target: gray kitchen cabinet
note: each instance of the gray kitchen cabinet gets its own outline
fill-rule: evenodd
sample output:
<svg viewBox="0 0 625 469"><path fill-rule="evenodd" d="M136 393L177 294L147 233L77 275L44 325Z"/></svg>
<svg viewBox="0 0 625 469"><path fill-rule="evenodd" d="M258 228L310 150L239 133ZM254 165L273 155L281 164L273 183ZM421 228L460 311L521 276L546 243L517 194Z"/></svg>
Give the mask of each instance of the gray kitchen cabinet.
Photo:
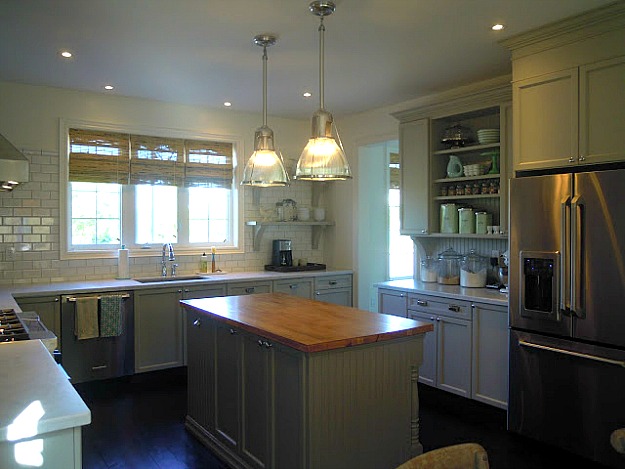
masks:
<svg viewBox="0 0 625 469"><path fill-rule="evenodd" d="M407 293L401 291L386 289L378 289L378 313L393 315L403 317L407 317L407 311L408 297Z"/></svg>
<svg viewBox="0 0 625 469"><path fill-rule="evenodd" d="M473 312L472 327L473 334L472 373L471 398L504 409L507 409L508 391L508 308L503 306L497 306L479 303L472 303Z"/></svg>
<svg viewBox="0 0 625 469"><path fill-rule="evenodd" d="M189 357L188 370L188 416L219 440L220 445L226 447L252 468L283 467L301 467L303 458L303 436L301 430L303 423L302 384L302 363L300 354L261 336L249 333L212 320L197 312L189 311L187 317ZM228 454L220 454L228 461ZM282 448L280 452L275 451L276 447Z"/></svg>
<svg viewBox="0 0 625 469"><path fill-rule="evenodd" d="M268 293L272 292L272 285L271 281L251 281L247 282L229 282L227 285L227 296L245 295L259 293Z"/></svg>
<svg viewBox="0 0 625 469"><path fill-rule="evenodd" d="M182 288L165 288L136 290L134 295L135 309L134 313L135 321L135 373L145 372L184 365L184 358L183 318L180 311L179 302L182 297Z"/></svg>
<svg viewBox="0 0 625 469"><path fill-rule="evenodd" d="M61 347L60 341L61 335L61 322L60 296L45 296L41 297L31 297L17 298L16 300L19 306L22 311L33 311L37 313L42 323L51 331L55 334L58 340L58 346Z"/></svg>
<svg viewBox="0 0 625 469"><path fill-rule="evenodd" d="M471 304L466 301L449 299L412 293L409 297L408 312L408 318L426 321L434 325L434 334L426 334L426 342L424 346L424 362L419 371L419 381L465 397L471 397L471 369L472 335Z"/></svg>
<svg viewBox="0 0 625 469"><path fill-rule="evenodd" d="M575 167L579 165L625 161L625 140L621 137L625 117L625 94L622 90L625 77L625 29L615 28L608 15L598 20L594 17L586 21L570 18L550 27L539 28L502 41L512 52L513 90L513 162L515 171ZM588 34L588 23L593 23L593 34Z"/></svg>
<svg viewBox="0 0 625 469"><path fill-rule="evenodd" d="M430 187L429 180L429 136L430 132L429 119L421 119L414 121L401 123L399 127L400 149L400 194L401 198L400 213L400 231L401 235L426 234L430 231L429 214Z"/></svg>
<svg viewBox="0 0 625 469"><path fill-rule="evenodd" d="M294 279L279 280L273 281L273 292L277 292L289 294L304 298L313 299L313 278L292 278Z"/></svg>
<svg viewBox="0 0 625 469"><path fill-rule="evenodd" d="M339 275L332 275L316 277L314 283L314 288L315 290L313 299L345 306L353 306L352 275L350 274L341 274Z"/></svg>

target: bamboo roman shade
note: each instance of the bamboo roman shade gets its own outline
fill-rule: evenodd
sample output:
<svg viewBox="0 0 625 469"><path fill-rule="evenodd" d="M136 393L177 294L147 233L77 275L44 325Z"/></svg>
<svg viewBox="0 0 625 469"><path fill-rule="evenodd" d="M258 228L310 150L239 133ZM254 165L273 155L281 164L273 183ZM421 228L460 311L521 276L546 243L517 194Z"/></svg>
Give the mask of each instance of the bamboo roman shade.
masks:
<svg viewBox="0 0 625 469"><path fill-rule="evenodd" d="M69 134L70 145L69 168L69 181L132 184L167 185L183 187L208 187L231 188L233 178L233 144L226 142L217 142L197 140L190 140L75 129L70 129Z"/></svg>

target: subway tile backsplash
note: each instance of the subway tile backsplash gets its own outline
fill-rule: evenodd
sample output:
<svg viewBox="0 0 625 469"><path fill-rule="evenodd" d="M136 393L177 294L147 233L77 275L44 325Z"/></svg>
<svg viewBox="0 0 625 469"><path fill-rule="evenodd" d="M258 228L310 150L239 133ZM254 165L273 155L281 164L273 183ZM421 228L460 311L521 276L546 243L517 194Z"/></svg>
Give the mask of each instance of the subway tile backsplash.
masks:
<svg viewBox="0 0 625 469"><path fill-rule="evenodd" d="M59 155L56 153L22 150L30 162L30 182L21 184L11 192L0 192L0 285L13 285L69 281L109 279L117 275L117 259L92 259L60 260L60 212ZM228 272L258 271L271 261L272 239L287 238L293 241L293 259L306 258L309 262L324 263L323 235L317 249L312 249L312 229L308 226L280 227L267 227L258 252L253 251L253 228L244 226L245 253L239 254L217 254L217 267ZM299 181L287 188L243 189L245 193L244 220L275 219L275 203L286 198L294 199L301 206L311 207L312 183ZM160 275L160 255L145 257L130 257L130 277ZM199 265L199 255L182 255L177 253L178 273L182 275L197 272ZM254 190L259 190L258 205L254 205Z"/></svg>

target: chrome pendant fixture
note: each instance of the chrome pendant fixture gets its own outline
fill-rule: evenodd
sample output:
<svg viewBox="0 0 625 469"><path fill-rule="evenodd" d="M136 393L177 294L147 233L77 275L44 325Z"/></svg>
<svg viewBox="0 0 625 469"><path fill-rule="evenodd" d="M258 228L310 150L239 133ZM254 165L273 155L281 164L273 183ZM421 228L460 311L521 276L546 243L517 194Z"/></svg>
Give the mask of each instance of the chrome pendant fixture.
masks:
<svg viewBox="0 0 625 469"><path fill-rule="evenodd" d="M320 18L320 25L318 29L320 34L319 47L320 52L319 61L319 97L320 101L319 108L312 116L312 136L302 153L297 164L295 179L317 181L345 180L353 177L337 131L338 144L332 134L333 120L332 114L325 110L324 105L324 36L325 28L323 20L325 16L331 15L335 10L335 4L331 1L314 1L309 4L309 8L312 13Z"/></svg>
<svg viewBox="0 0 625 469"><path fill-rule="evenodd" d="M263 125L256 130L254 140L254 151L250 157L244 169L241 185L245 185L261 187L276 187L289 185L290 181L284 167L281 155L275 150L273 132L267 125L267 47L276 43L276 37L268 34L256 35L253 40L255 44L263 47Z"/></svg>

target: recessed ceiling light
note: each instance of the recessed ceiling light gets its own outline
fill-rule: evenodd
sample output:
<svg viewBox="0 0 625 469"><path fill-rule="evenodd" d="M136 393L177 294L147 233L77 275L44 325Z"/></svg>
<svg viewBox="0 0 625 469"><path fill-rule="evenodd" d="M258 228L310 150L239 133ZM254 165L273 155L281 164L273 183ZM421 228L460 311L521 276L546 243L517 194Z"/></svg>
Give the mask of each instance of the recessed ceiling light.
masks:
<svg viewBox="0 0 625 469"><path fill-rule="evenodd" d="M224 106L227 107L231 107L232 105L232 103L227 101L225 103L224 101Z"/></svg>
<svg viewBox="0 0 625 469"><path fill-rule="evenodd" d="M499 31L503 30L505 26L503 24L497 23L499 24L495 24L490 28L495 31Z"/></svg>
<svg viewBox="0 0 625 469"><path fill-rule="evenodd" d="M114 86L110 85L105 85L104 88L106 90L113 90L114 88Z"/></svg>
<svg viewBox="0 0 625 469"><path fill-rule="evenodd" d="M312 96L313 95L309 92L304 92L303 95L303 97L308 98Z"/></svg>
<svg viewBox="0 0 625 469"><path fill-rule="evenodd" d="M59 54L64 58L70 58L74 55L69 51L65 50L62 51L61 50Z"/></svg>

